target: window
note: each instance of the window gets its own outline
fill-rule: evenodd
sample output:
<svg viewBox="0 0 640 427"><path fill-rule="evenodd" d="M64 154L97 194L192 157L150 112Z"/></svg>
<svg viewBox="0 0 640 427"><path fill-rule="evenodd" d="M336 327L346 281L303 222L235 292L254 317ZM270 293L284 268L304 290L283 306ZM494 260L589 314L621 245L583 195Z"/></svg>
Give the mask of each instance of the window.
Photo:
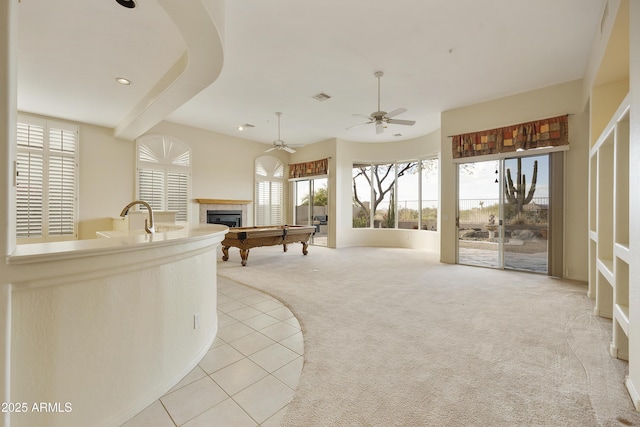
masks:
<svg viewBox="0 0 640 427"><path fill-rule="evenodd" d="M18 242L28 242L58 240L69 240L77 237L78 146L78 126L69 124L43 120L19 115L17 127L17 146L16 235Z"/></svg>
<svg viewBox="0 0 640 427"><path fill-rule="evenodd" d="M137 199L146 201L155 210L162 211L167 210L176 212L176 221L189 221L189 197L191 185L191 150L186 144L174 138L158 135L147 135L137 139Z"/></svg>
<svg viewBox="0 0 640 427"><path fill-rule="evenodd" d="M397 163L371 164L362 163L354 164L352 176L353 183L353 228L392 228L436 230L437 225L438 183L438 159L425 159ZM372 209L374 213L372 218L370 213Z"/></svg>
<svg viewBox="0 0 640 427"><path fill-rule="evenodd" d="M283 211L284 195L284 165L277 158L270 156L261 156L255 160L255 180L256 184L255 199L255 225L280 225L284 223Z"/></svg>

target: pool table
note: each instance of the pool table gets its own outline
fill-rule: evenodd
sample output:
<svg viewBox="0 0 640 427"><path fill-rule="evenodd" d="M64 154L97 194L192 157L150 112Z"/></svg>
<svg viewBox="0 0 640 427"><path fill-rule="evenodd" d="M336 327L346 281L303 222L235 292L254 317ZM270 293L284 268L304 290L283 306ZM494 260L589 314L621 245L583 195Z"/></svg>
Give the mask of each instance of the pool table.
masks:
<svg viewBox="0 0 640 427"><path fill-rule="evenodd" d="M300 242L303 245L302 250L303 255L307 255L308 241L317 229L313 226L282 225L284 226L266 226L244 227L231 227L222 242L223 261L227 261L230 258L228 252L230 247L235 247L239 248L243 266L246 266L250 248L265 246L283 245L284 252L287 252L287 244L296 242Z"/></svg>

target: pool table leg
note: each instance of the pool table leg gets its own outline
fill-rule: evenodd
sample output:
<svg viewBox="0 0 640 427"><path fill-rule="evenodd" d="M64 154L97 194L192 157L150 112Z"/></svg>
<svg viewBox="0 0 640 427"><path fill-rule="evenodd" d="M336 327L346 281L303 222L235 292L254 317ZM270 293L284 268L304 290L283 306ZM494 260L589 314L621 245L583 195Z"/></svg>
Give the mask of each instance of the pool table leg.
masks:
<svg viewBox="0 0 640 427"><path fill-rule="evenodd" d="M306 242L301 242L303 246L302 249L302 251L303 255L307 255L308 253L308 249L307 251L308 245L308 243Z"/></svg>
<svg viewBox="0 0 640 427"><path fill-rule="evenodd" d="M242 261L241 262L242 266L246 266L249 253L249 249L240 249L240 253Z"/></svg>
<svg viewBox="0 0 640 427"><path fill-rule="evenodd" d="M223 261L227 261L229 259L229 255L228 250L229 252L229 247L227 246L222 246L222 250L223 254L222 259Z"/></svg>

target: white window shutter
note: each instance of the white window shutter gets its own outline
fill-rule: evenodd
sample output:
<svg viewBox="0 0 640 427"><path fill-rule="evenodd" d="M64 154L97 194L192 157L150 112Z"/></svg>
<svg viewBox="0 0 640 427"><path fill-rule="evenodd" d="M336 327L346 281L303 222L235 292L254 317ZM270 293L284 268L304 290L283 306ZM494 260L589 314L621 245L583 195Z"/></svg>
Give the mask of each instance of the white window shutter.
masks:
<svg viewBox="0 0 640 427"><path fill-rule="evenodd" d="M16 238L23 239L75 238L77 227L77 185L78 127L73 125L19 116L17 127L17 171L16 208Z"/></svg>
<svg viewBox="0 0 640 427"><path fill-rule="evenodd" d="M256 225L280 225L284 223L284 209L283 205L284 201L284 165L276 158L272 156L262 156L255 161L255 178L256 182L255 205L255 219L254 221Z"/></svg>
<svg viewBox="0 0 640 427"><path fill-rule="evenodd" d="M176 221L189 221L189 200L191 180L191 167L190 163L191 151L189 147L181 141L161 135L147 135L137 139L137 154L138 176L137 189L138 199L146 201L155 210L167 210L176 211Z"/></svg>
<svg viewBox="0 0 640 427"><path fill-rule="evenodd" d="M39 237L43 237L44 191L43 187L44 173L44 159L42 153L20 152L17 153L17 173L16 210L17 208L16 222L17 238Z"/></svg>
<svg viewBox="0 0 640 427"><path fill-rule="evenodd" d="M138 169L138 199L145 201L155 210L164 210L164 193L165 189L164 180L164 171L151 169Z"/></svg>
<svg viewBox="0 0 640 427"><path fill-rule="evenodd" d="M177 172L167 172L167 192L168 210L173 211L177 211L176 220L181 221L187 221L188 203L188 196L189 174Z"/></svg>

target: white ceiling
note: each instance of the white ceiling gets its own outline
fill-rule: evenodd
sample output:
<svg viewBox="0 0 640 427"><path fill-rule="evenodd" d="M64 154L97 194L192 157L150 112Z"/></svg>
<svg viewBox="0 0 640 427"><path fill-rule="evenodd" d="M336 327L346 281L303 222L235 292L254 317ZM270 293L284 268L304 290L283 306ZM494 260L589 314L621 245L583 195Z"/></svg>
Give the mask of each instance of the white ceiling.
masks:
<svg viewBox="0 0 640 427"><path fill-rule="evenodd" d="M226 2L223 34L224 62L218 79L163 119L269 144L277 137L276 112L282 112L281 138L289 144L308 144L335 137L354 141L381 142L422 136L439 128L442 111L583 77L593 40L599 30L602 0L341 0L304 1L300 0L230 0ZM186 43L163 3L179 1L184 5L200 1L210 5L218 0L137 0L138 8L126 9L112 0L22 0L18 7L18 110L114 128L134 109L185 51ZM395 118L417 121L414 126L391 125L379 136L372 125L349 130L345 128L367 121L352 114L369 114L377 110L377 81L372 74L378 70L385 71L381 81L381 109L389 112L401 106L409 110ZM319 103L311 97L323 91L333 98ZM120 87L114 78L127 76L134 84ZM239 133L237 125L250 123L256 127Z"/></svg>

